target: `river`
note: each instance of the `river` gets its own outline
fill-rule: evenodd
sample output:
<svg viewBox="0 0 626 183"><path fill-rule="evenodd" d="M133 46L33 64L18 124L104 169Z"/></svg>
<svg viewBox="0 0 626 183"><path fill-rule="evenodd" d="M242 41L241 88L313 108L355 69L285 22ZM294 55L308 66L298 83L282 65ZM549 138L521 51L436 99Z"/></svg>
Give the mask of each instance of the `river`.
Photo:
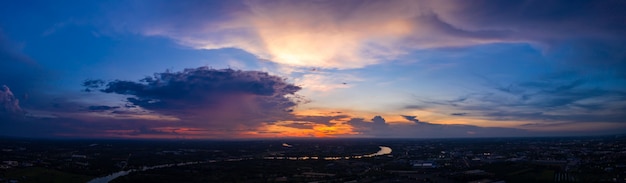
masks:
<svg viewBox="0 0 626 183"><path fill-rule="evenodd" d="M145 166L140 169L133 169L116 172L106 176L95 178L89 181L88 183L107 183L119 177L124 176L136 171L144 171L169 167L180 166L194 165L197 164L210 163L219 162L214 160L210 160L208 161L204 161L200 162L200 161L193 162L179 163L171 164L167 164L152 166ZM389 147L383 146L379 146L380 150L378 152L371 154L366 155L362 155L362 157L366 157L367 158L376 156L387 155L391 153L392 149ZM246 159L235 159L238 161L248 160ZM336 160L331 158L327 160ZM299 159L297 160L301 160L303 159ZM233 160L229 160L227 161L231 161Z"/></svg>

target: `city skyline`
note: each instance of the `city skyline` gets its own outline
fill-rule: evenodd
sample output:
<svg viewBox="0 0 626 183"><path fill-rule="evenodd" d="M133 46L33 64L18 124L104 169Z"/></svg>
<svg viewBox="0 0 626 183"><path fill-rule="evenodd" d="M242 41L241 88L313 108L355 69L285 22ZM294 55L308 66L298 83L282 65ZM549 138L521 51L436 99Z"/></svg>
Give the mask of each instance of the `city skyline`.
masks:
<svg viewBox="0 0 626 183"><path fill-rule="evenodd" d="M327 138L428 138L574 136L622 134L626 129L626 39L626 4L622 1L464 1L458 0L438 1L176 1L18 1L0 3L0 135L51 138L168 138L213 139L312 137Z"/></svg>

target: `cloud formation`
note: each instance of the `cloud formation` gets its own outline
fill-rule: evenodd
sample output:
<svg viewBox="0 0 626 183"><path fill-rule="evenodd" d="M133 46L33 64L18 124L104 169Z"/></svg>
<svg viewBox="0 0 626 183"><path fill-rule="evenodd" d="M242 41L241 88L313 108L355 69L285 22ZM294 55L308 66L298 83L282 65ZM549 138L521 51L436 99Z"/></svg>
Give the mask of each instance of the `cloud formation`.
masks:
<svg viewBox="0 0 626 183"><path fill-rule="evenodd" d="M402 115L402 117L409 121L416 123L423 123L425 122L421 122L418 118L417 120L417 116Z"/></svg>
<svg viewBox="0 0 626 183"><path fill-rule="evenodd" d="M286 82L286 79L263 72L257 71L246 71L227 69L214 69L206 67L187 69L180 72L169 72L157 73L152 77L147 77L138 82L117 80L106 83L89 80L85 81L83 85L92 89L102 86L101 92L128 95L127 102L133 105L162 114L175 116L191 127L209 127L229 129L240 128L254 128L265 122L275 121L282 118L291 117L291 109L297 105L295 93L302 88ZM108 110L113 108L106 106L91 106L90 110Z"/></svg>
<svg viewBox="0 0 626 183"><path fill-rule="evenodd" d="M0 89L0 117L5 116L20 116L24 115L24 111L21 108L19 104L19 100L14 96L10 89L10 88L5 85L3 85Z"/></svg>
<svg viewBox="0 0 626 183"><path fill-rule="evenodd" d="M333 136L355 132L372 137L424 137L476 135L509 135L491 132L499 130L515 134L527 132L504 128L485 128L468 125L443 125L434 123L460 123L540 129L568 130L568 125L586 129L591 126L626 124L626 61L626 13L626 2L618 0L591 1L579 0L534 1L450 0L347 0L289 1L277 0L187 1L130 1L89 2L74 6L58 6L54 3L44 3L42 11L32 9L32 3L8 3L1 12L9 16L0 16L1 27L14 41L0 33L0 86L6 84L12 90L1 88L2 112L15 114L26 109L29 113L15 123L0 123L2 132L24 132L32 129L43 135L159 136L198 135L270 134L304 136ZM178 72L163 72L136 82L122 77L137 77L123 69L166 67L171 63L181 67L197 64L219 64L262 70L267 72L196 68ZM487 90L466 76L465 72L503 79L502 83L487 80ZM77 94L76 78L117 78L121 80L88 80L83 83L85 93ZM581 71L564 75L533 78L542 72ZM401 106L407 106L401 113L420 114L420 120L415 116L388 116ZM404 98L414 90L420 101L408 106ZM316 108L339 110L342 114L312 114ZM311 105L302 107L298 93L312 98ZM370 120L358 118L372 115L373 110L386 113ZM450 94L459 98L447 100L429 100L424 97L440 98ZM289 83L271 73L282 73L293 77ZM225 61L218 61L222 54L229 54Z"/></svg>
<svg viewBox="0 0 626 183"><path fill-rule="evenodd" d="M86 105L86 107L68 108L64 106L62 110L50 111L40 111L19 119L12 119L10 124L4 121L0 124L2 135L23 136L28 133L37 134L30 136L47 137L54 136L58 137L143 138L172 138L176 137L195 138L214 138L271 137L266 134L272 133L289 136L314 136L318 137L342 135L350 132L350 128L340 121L349 116L339 114L327 115L316 115L296 114L293 110L299 103L301 97L295 94L302 88L289 83L283 78L259 71L246 71L227 69L214 69L206 67L201 67L175 72L167 71L136 81L115 80L107 82L102 80L85 80L82 84L86 96L107 98L112 94L126 97L124 103L107 105L88 103L71 105L77 106ZM32 128L36 126L47 128Z"/></svg>
<svg viewBox="0 0 626 183"><path fill-rule="evenodd" d="M565 5L560 1L518 1L514 2L472 1L453 0L449 1L417 1L403 0L381 1L372 0L360 1L259 1L251 0L220 2L190 1L174 4L170 1L131 5L112 15L110 20L118 30L135 32L149 36L163 36L171 38L184 45L202 49L214 49L232 47L243 49L265 59L289 66L333 68L345 69L350 68L357 68L392 60L413 50L420 49L468 46L480 44L521 42L550 47L566 42L594 41L598 44L613 48L623 48L624 45L615 45L614 42L623 42L626 31L623 21L624 1L581 1L569 2ZM160 16L151 15L154 11L159 12ZM625 58L623 53L618 58Z"/></svg>
<svg viewBox="0 0 626 183"><path fill-rule="evenodd" d="M501 122L512 121L528 121L534 123L539 122L555 123L626 123L626 113L622 110L626 108L626 92L622 87L614 88L599 87L594 80L580 78L580 74L575 72L562 72L537 77L533 80L503 84L487 79L488 83L486 90L473 92L452 100L442 101L434 101L424 100L418 104L405 107L413 110L417 106L436 108L444 110L462 111L449 114L453 116L466 116L471 112L473 118L484 118L488 120Z"/></svg>
<svg viewBox="0 0 626 183"><path fill-rule="evenodd" d="M99 106L90 106L89 105L88 110L93 111L104 111L116 109L121 108L117 106L107 106L101 105Z"/></svg>
<svg viewBox="0 0 626 183"><path fill-rule="evenodd" d="M398 123L390 124L381 116L375 116L371 121L367 121L361 118L353 118L348 123L354 127L353 130L359 134L356 136L368 137L391 138L447 138L470 137L509 137L535 135L544 135L537 133L533 133L525 130L512 128L486 127L482 127L470 125L452 125L436 124L419 121L414 116L402 115L406 120L414 123Z"/></svg>

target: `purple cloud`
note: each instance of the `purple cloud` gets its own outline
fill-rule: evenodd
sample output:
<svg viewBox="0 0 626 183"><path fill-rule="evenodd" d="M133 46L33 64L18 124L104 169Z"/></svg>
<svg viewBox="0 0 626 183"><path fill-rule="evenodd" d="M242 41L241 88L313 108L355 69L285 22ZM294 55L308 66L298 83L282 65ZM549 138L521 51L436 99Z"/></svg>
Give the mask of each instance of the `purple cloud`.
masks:
<svg viewBox="0 0 626 183"><path fill-rule="evenodd" d="M406 124L408 123L397 123L389 124L383 117L379 116L374 117L371 123L360 118L353 118L348 123L354 127L354 131L359 133L359 136L383 138L445 138L468 137L505 137L546 135L519 129L511 128L489 127L482 127L470 125L452 125L436 124L418 121L414 116L403 116L404 118L415 123Z"/></svg>
<svg viewBox="0 0 626 183"><path fill-rule="evenodd" d="M197 127L203 127L232 128L245 126L250 127L255 127L261 124L292 117L291 109L297 105L295 93L301 89L300 87L287 83L285 78L271 75L265 72L255 71L246 71L227 69L214 69L206 67L201 67L177 72L169 72L157 73L152 77L143 78L140 82L115 80L107 83L100 91L106 93L114 93L130 96L126 99L130 104L165 115L170 115L179 118L189 125ZM102 84L98 81L88 80L82 85L92 89Z"/></svg>
<svg viewBox="0 0 626 183"><path fill-rule="evenodd" d="M570 43L582 45L574 48L583 54L594 55L605 53L609 62L623 60L624 36L626 29L623 22L626 4L618 0L596 1L506 1L496 2L487 0L467 1L460 0L444 1L373 1L369 0L349 1L220 1L219 2L189 1L182 3L174 3L170 1L156 1L149 3L121 4L119 12L110 12L109 21L117 31L128 31L148 36L163 36L171 38L184 45L199 49L240 48L265 59L285 65L336 68L359 68L391 60L414 50L434 48L462 47L493 43L527 43L552 49ZM591 43L603 49L584 48Z"/></svg>
<svg viewBox="0 0 626 183"><path fill-rule="evenodd" d="M19 100L15 97L10 89L10 88L5 85L3 85L0 89L0 117L5 116L20 116L24 115L24 111L21 108L19 104Z"/></svg>

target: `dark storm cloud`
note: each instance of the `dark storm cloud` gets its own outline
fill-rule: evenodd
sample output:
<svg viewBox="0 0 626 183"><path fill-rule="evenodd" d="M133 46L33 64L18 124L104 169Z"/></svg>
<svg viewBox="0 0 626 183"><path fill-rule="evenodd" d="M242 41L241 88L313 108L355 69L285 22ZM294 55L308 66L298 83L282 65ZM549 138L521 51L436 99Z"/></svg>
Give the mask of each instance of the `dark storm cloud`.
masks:
<svg viewBox="0 0 626 183"><path fill-rule="evenodd" d="M270 75L266 72L254 71L246 71L227 69L214 69L206 67L201 67L177 72L169 72L158 73L151 77L147 77L138 82L116 80L107 83L100 91L106 93L115 93L129 96L126 101L134 105L163 114L175 116L191 123L199 124L204 122L220 126L258 125L262 122L271 122L286 118L295 118L289 110L298 104L291 98L301 88L286 82L286 78ZM98 80L88 80L82 85L93 90L102 85Z"/></svg>
<svg viewBox="0 0 626 183"><path fill-rule="evenodd" d="M107 93L115 93L136 96L128 100L133 104L148 108L158 108L162 107L167 108L182 107L184 106L174 106L179 104L186 105L194 104L207 105L212 105L212 102L220 100L221 95L234 94L265 96L275 100L266 102L274 103L285 109L296 105L288 99L281 97L289 94L293 94L300 89L300 87L286 83L284 78L272 76L264 72L254 71L243 71L227 69L218 70L205 67L194 69L187 69L182 72L171 73L167 72L163 73L158 73L153 77L148 77L139 82L118 80L110 82L101 91ZM93 86L94 80L87 80L84 85L89 86Z"/></svg>
<svg viewBox="0 0 626 183"><path fill-rule="evenodd" d="M400 123L392 124L387 123L385 119L381 116L376 116L369 122L361 118L353 118L348 123L354 127L354 131L359 133L361 136L385 138L444 138L467 137L510 137L517 136L540 135L539 133L534 133L523 130L511 128L483 127L468 125L449 125L435 124L424 122L420 122L413 116L402 116L406 119L413 122L412 124L404 124Z"/></svg>
<svg viewBox="0 0 626 183"><path fill-rule="evenodd" d="M119 80L108 82L100 80L87 80L82 84L89 93L85 96L98 97L113 93L127 96L126 104L110 105L89 105L72 103L64 100L59 101L59 110L48 110L46 114L30 114L20 118L2 118L0 133L4 135L40 137L67 137L71 138L84 137L112 138L127 137L156 137L167 138L176 137L221 138L236 137L241 133L255 131L257 127L266 124L282 125L294 128L309 129L316 124L332 125L332 121L348 117L337 113L324 116L308 116L294 115L291 109L297 105L295 93L301 88L288 83L283 78L256 71L242 71L227 69L213 69L202 67L178 72L169 72L159 73L136 82ZM285 121L296 121L291 124L281 123ZM97 91L102 93L91 93Z"/></svg>

